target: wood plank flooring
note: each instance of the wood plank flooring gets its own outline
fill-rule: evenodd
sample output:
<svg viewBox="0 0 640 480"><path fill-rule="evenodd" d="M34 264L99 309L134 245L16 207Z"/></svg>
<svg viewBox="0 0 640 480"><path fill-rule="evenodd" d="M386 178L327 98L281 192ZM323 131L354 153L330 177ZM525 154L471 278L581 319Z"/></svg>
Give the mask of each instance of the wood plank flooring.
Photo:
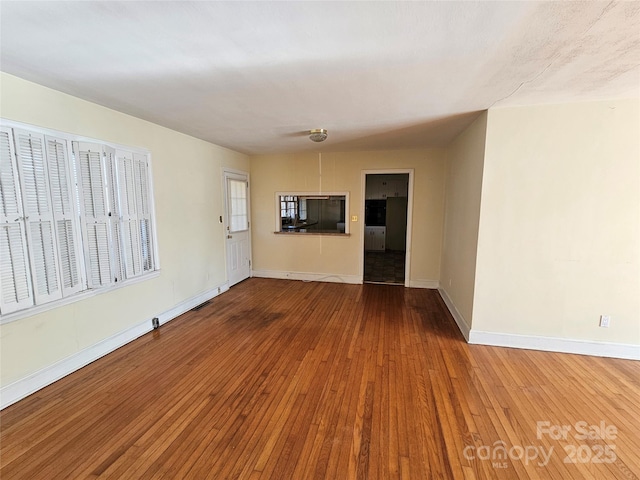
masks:
<svg viewBox="0 0 640 480"><path fill-rule="evenodd" d="M349 285L250 278L203 308L186 314L1 412L0 475L1 479L127 479L150 478L191 479L559 479L634 479L640 470L640 362L470 345L466 344L436 291L380 285ZM585 425L605 426L609 431L583 439L579 434ZM570 426L563 439L561 426Z"/></svg>

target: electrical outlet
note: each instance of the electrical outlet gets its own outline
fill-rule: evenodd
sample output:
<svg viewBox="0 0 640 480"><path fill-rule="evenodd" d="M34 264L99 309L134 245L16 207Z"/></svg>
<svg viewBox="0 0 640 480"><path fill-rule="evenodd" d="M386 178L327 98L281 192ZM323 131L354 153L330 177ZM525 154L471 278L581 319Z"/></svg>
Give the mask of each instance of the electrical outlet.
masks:
<svg viewBox="0 0 640 480"><path fill-rule="evenodd" d="M601 315L600 317L600 321L599 326L602 327L607 328L610 326L610 322L611 318L610 315Z"/></svg>
<svg viewBox="0 0 640 480"><path fill-rule="evenodd" d="M154 317L152 320L152 323L153 329L158 329L160 325L159 323L159 319L158 317Z"/></svg>
<svg viewBox="0 0 640 480"><path fill-rule="evenodd" d="M351 217L351 221L353 222L357 222L358 220L358 216L356 215L352 215Z"/></svg>

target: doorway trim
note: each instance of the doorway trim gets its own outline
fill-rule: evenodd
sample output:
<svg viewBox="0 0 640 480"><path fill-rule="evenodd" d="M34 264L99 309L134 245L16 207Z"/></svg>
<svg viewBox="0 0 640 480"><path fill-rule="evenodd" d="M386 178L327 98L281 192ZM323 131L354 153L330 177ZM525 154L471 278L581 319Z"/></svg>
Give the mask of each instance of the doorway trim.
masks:
<svg viewBox="0 0 640 480"><path fill-rule="evenodd" d="M366 183L366 176L372 174L409 174L407 206L407 221L406 244L405 267L405 274L404 287L410 287L411 262L411 255L412 221L413 203L414 177L414 168L408 168L404 169L400 168L391 168L387 169L367 169L361 171L361 187L360 226L359 230L360 234L359 259L359 277L364 284L364 253L365 219Z"/></svg>

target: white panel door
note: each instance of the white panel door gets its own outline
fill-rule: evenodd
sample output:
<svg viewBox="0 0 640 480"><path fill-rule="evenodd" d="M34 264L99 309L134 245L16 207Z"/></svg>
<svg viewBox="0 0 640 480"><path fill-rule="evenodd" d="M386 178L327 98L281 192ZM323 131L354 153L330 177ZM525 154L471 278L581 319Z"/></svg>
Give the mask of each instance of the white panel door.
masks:
<svg viewBox="0 0 640 480"><path fill-rule="evenodd" d="M251 267L250 260L251 256L250 241L249 202L248 175L232 172L224 172L225 194L225 229L227 265L227 273L229 286L234 285L251 276Z"/></svg>

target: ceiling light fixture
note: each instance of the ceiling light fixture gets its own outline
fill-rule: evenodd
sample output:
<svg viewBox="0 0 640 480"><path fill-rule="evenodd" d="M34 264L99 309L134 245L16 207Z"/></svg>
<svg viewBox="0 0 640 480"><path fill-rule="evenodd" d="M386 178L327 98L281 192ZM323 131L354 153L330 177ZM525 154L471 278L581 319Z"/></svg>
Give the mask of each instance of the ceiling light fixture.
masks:
<svg viewBox="0 0 640 480"><path fill-rule="evenodd" d="M309 139L315 142L320 142L324 141L327 137L327 130L325 129L314 129L309 131Z"/></svg>

